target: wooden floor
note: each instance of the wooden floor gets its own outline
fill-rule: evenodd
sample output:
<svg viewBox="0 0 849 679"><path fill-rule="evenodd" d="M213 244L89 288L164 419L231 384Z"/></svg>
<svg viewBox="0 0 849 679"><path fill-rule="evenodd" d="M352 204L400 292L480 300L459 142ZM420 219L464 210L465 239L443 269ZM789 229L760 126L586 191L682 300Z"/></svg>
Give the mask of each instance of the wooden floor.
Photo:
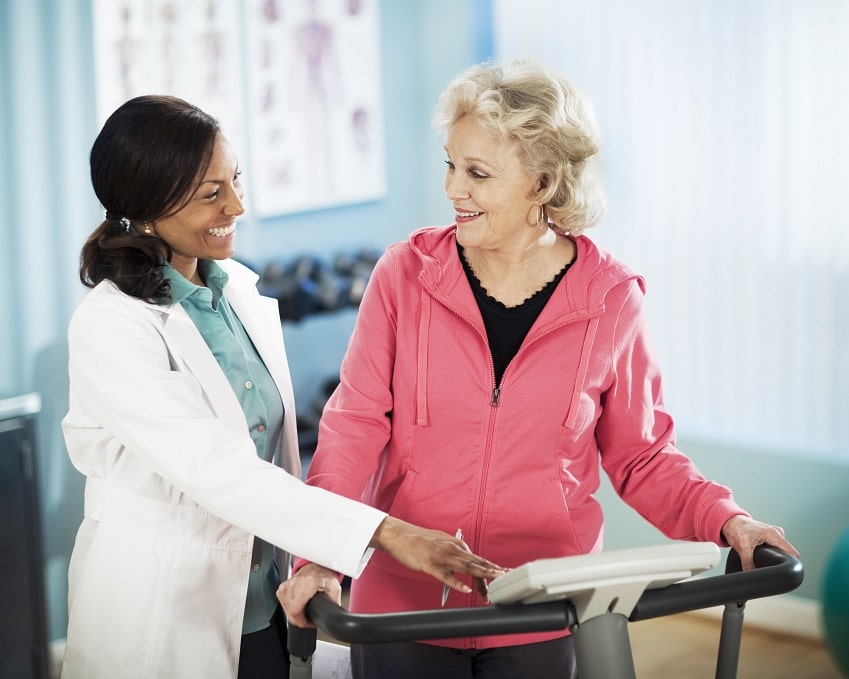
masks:
<svg viewBox="0 0 849 679"><path fill-rule="evenodd" d="M629 632L637 677L641 679L714 679L720 625L719 621L699 615L683 614L629 624ZM743 633L737 679L840 679L842 675L832 660L827 649L821 643L746 626Z"/></svg>

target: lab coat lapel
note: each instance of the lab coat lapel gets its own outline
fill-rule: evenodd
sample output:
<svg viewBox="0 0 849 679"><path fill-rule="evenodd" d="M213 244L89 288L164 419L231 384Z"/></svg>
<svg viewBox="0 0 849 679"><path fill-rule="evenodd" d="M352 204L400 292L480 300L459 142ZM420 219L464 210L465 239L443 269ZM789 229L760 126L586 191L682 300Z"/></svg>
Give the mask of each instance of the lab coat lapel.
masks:
<svg viewBox="0 0 849 679"><path fill-rule="evenodd" d="M277 303L274 299L261 296L254 291L249 291L237 286L226 286L226 296L276 383L279 388L290 383L288 372L284 375L280 373L281 357L285 357L283 350L283 338Z"/></svg>
<svg viewBox="0 0 849 679"><path fill-rule="evenodd" d="M195 325L181 305L176 305L171 308L165 327L166 339L172 346L172 350L183 359L189 368L198 378L216 414L235 428L245 429L247 425L242 408L226 376Z"/></svg>
<svg viewBox="0 0 849 679"><path fill-rule="evenodd" d="M260 296L253 284L249 287L237 284L231 274L231 283L224 289L228 301L240 320L276 384L284 405L284 428L283 437L289 440L282 448L285 459L281 460L283 467L296 475L300 475L300 460L297 453L297 437L294 427L295 402L291 378L289 371L277 301L271 298Z"/></svg>

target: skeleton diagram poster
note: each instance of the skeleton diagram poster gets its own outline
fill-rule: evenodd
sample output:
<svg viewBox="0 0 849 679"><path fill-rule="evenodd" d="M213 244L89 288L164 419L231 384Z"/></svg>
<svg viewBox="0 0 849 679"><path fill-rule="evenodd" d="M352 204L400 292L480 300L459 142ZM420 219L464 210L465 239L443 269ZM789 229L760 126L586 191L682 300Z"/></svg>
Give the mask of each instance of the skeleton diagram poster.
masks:
<svg viewBox="0 0 849 679"><path fill-rule="evenodd" d="M378 199L386 194L380 73L378 0L94 0L99 123L128 97L149 93L173 94L196 104L217 118L239 157L245 176L249 205L255 216L264 217Z"/></svg>
<svg viewBox="0 0 849 679"><path fill-rule="evenodd" d="M265 0L252 3L253 10L247 17L247 58L250 83L253 184L257 194L256 209L261 215L302 210L378 198L385 194L385 180L379 63L377 0Z"/></svg>
<svg viewBox="0 0 849 679"><path fill-rule="evenodd" d="M197 105L218 119L224 132L241 157L246 144L243 99L243 69L239 3L227 0L96 0L93 4L97 101L99 125L125 100L143 94L172 94Z"/></svg>

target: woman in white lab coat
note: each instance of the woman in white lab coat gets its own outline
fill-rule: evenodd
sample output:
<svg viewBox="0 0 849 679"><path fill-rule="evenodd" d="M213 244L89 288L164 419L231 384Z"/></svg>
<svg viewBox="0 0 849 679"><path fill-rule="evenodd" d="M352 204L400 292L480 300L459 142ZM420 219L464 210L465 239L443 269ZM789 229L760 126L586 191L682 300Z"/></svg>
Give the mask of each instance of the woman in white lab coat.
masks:
<svg viewBox="0 0 849 679"><path fill-rule="evenodd" d="M240 679L286 676L285 621L275 598L276 585L287 576L291 552L356 578L375 546L460 590L469 590L452 572L491 578L500 571L451 536L406 524L366 506L300 483L293 396L276 301L258 295L255 273L233 260L237 217L244 212L237 158L213 117L174 97L144 96L125 102L106 122L91 150L91 176L95 192L107 215L81 252L81 280L91 290L74 314L69 329L70 410L62 423L69 454L75 467L86 476L85 507L69 570L69 621L62 679L115 679L121 677ZM338 596L338 582L312 582L299 593L305 599L321 587Z"/></svg>

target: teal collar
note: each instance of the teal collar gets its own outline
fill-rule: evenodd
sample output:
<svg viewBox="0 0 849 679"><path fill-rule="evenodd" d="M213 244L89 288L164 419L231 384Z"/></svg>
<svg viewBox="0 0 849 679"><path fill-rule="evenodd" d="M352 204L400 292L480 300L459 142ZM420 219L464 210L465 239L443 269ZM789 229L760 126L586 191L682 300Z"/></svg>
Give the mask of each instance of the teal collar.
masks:
<svg viewBox="0 0 849 679"><path fill-rule="evenodd" d="M198 260L198 269L202 278L206 283L206 287L196 285L188 280L169 263L165 263L163 271L164 276L170 283L170 297L169 304L176 304L201 291L208 289L212 294L212 305L214 309L223 294L223 290L229 279L228 274L213 260Z"/></svg>

